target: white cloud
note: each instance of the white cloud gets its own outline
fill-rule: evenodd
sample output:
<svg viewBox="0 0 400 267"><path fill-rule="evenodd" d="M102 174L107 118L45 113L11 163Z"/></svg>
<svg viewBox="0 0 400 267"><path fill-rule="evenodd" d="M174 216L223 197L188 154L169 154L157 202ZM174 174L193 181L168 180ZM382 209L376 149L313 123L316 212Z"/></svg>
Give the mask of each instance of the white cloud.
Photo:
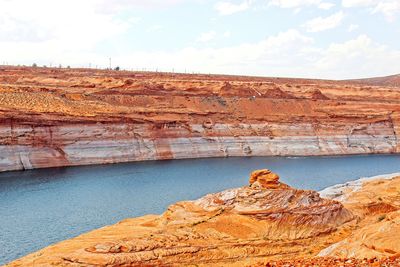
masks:
<svg viewBox="0 0 400 267"><path fill-rule="evenodd" d="M305 27L308 32L317 32L324 31L330 29L332 29L338 27L341 23L345 15L342 11L340 11L328 17L318 17L308 21L302 26Z"/></svg>
<svg viewBox="0 0 400 267"><path fill-rule="evenodd" d="M87 0L83 1L77 0L62 1L44 0L31 1L27 0L0 0L1 7L0 12L0 57L6 61L12 60L15 64L31 64L35 62L39 64L67 64L71 65L95 63L94 59L100 57L93 54L98 44L107 40L111 40L124 33L131 27L138 22L138 18L133 17L122 20L116 18L113 14L101 12L96 9L100 1L95 0Z"/></svg>
<svg viewBox="0 0 400 267"><path fill-rule="evenodd" d="M319 4L318 7L318 8L326 10L328 10L335 6L335 4L327 2L323 2Z"/></svg>
<svg viewBox="0 0 400 267"><path fill-rule="evenodd" d="M126 10L126 8L135 8L139 7L144 8L161 8L173 6L183 2L186 0L95 0L96 6L97 11L106 12L104 13L114 12L122 10Z"/></svg>
<svg viewBox="0 0 400 267"><path fill-rule="evenodd" d="M199 38L195 41L200 42L206 43L214 39L215 38L217 33L214 31L210 31L208 32L203 33L198 37Z"/></svg>
<svg viewBox="0 0 400 267"><path fill-rule="evenodd" d="M321 9L323 9L327 10L335 6L335 4L328 2L324 2L321 0L269 0L268 5L272 6L276 6L282 8L299 8L307 6L315 6Z"/></svg>
<svg viewBox="0 0 400 267"><path fill-rule="evenodd" d="M55 43L59 43L60 47L89 47L100 41L123 32L129 28L134 20L121 21L108 14L97 13L94 8L96 4L95 0L89 0L83 1L77 0L63 1L41 0L33 1L21 0L3 1L0 11L0 41L5 42L42 42L44 46L47 43L53 43L53 49L58 49Z"/></svg>
<svg viewBox="0 0 400 267"><path fill-rule="evenodd" d="M231 36L231 31L225 31L223 35L226 39L227 38Z"/></svg>
<svg viewBox="0 0 400 267"><path fill-rule="evenodd" d="M351 24L348 28L348 32L352 32L357 30L359 27L359 25L355 24Z"/></svg>
<svg viewBox="0 0 400 267"><path fill-rule="evenodd" d="M267 38L261 41L253 43L244 43L239 45L222 48L186 48L173 53L163 52L152 53L144 52L138 52L116 59L122 65L136 62L138 68L155 69L170 71L173 67L176 71L183 71L209 73L222 73L248 75L277 76L338 79L379 76L395 73L400 73L400 67L398 63L400 59L400 51L392 50L381 44L373 42L367 35L361 35L354 39L341 43L332 44L326 47L317 47L312 39L293 29Z"/></svg>
<svg viewBox="0 0 400 267"><path fill-rule="evenodd" d="M330 72L334 73L339 77L346 77L350 78L371 76L378 76L391 74L400 72L400 68L398 64L400 57L400 51L392 50L385 46L374 42L367 35L361 35L354 39L343 43L333 44L329 46L326 50L321 53L321 58L316 62L315 66L321 73Z"/></svg>
<svg viewBox="0 0 400 267"><path fill-rule="evenodd" d="M377 4L374 9L373 13L375 13L379 12L383 13L387 20L392 21L394 21L400 13L400 1L398 0L394 0L390 1L382 1Z"/></svg>
<svg viewBox="0 0 400 267"><path fill-rule="evenodd" d="M345 7L358 7L362 6L367 7L373 5L374 5L379 1L375 0L342 0L342 5Z"/></svg>
<svg viewBox="0 0 400 267"><path fill-rule="evenodd" d="M189 47L173 53L162 52L156 53L137 52L119 59L118 60L127 64L130 62L136 62L140 66L146 66L147 69L154 69L169 70L173 69L182 71L186 69L190 71L209 73L223 73L238 74L261 75L281 75L298 74L303 71L301 61L307 52L308 46L313 43L313 39L305 36L296 30L292 29L267 38L261 41L253 43L244 43L239 45L221 48L193 48Z"/></svg>
<svg viewBox="0 0 400 267"><path fill-rule="evenodd" d="M298 7L299 8L295 8L293 11L294 14L296 14L300 13L302 9Z"/></svg>
<svg viewBox="0 0 400 267"><path fill-rule="evenodd" d="M360 7L364 7L369 8L371 13L373 14L378 13L382 13L388 21L392 21L395 20L400 13L400 1L398 0L342 0L342 3L343 7L349 8Z"/></svg>
<svg viewBox="0 0 400 267"><path fill-rule="evenodd" d="M236 4L231 2L225 1L221 2L221 1L216 3L214 7L218 12L221 15L230 15L239 12L247 10L251 5L252 1L250 0L245 0L239 4Z"/></svg>
<svg viewBox="0 0 400 267"><path fill-rule="evenodd" d="M270 2L269 0L269 5L277 6L283 8L295 8L303 6L312 5L317 5L322 1L318 0L271 0Z"/></svg>

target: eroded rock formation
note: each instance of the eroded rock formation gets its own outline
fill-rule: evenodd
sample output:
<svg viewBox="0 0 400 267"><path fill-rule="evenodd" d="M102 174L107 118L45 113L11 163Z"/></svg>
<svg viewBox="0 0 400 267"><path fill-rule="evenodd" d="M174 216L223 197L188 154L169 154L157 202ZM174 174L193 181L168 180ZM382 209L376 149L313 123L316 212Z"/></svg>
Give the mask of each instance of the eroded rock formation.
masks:
<svg viewBox="0 0 400 267"><path fill-rule="evenodd" d="M335 192L330 196L335 199L340 199L342 203L356 215L360 220L356 228L350 236L338 243L332 245L320 252L320 256L349 257L365 258L380 257L378 258L396 256L400 257L400 174L396 174L383 177L377 177L354 182L337 188L328 189L327 192Z"/></svg>
<svg viewBox="0 0 400 267"><path fill-rule="evenodd" d="M154 73L116 72L111 71L38 68L5 68L0 69L0 171L88 164L99 164L132 161L208 157L293 155L332 155L374 153L399 153L400 91L395 83L371 85L376 81L328 81L295 79Z"/></svg>
<svg viewBox="0 0 400 267"><path fill-rule="evenodd" d="M261 170L255 171L251 174L249 182L250 183L250 187L255 188L272 189L276 189L281 188L286 189L287 187L288 186L279 182L280 177L276 174L271 171L272 170L264 169L266 170Z"/></svg>
<svg viewBox="0 0 400 267"><path fill-rule="evenodd" d="M225 191L205 196L195 201L180 202L170 206L166 212L160 216L148 216L123 221L113 226L106 227L50 247L12 263L8 266L39 266L43 265L62 266L125 266L182 265L240 264L255 263L263 258L274 259L303 256L317 253L325 247L341 240L348 235L348 229L354 222L356 217L340 203L334 200L321 198L317 192L306 190L298 190L279 182L279 176L268 170L263 170L252 173L249 186Z"/></svg>

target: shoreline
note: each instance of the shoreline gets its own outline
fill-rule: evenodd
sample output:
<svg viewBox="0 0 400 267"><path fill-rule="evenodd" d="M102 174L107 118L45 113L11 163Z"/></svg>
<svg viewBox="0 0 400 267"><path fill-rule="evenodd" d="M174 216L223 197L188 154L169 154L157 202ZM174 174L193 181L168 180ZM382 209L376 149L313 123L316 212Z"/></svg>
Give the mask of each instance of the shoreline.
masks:
<svg viewBox="0 0 400 267"><path fill-rule="evenodd" d="M346 198L350 194L359 191L362 187L364 183L370 182L378 180L390 180L400 176L400 172L395 172L397 173L392 173L379 175L368 177L364 177L344 183L331 186L319 191L320 196L326 198L335 200L346 203Z"/></svg>
<svg viewBox="0 0 400 267"><path fill-rule="evenodd" d="M29 169L3 170L0 169L0 174L8 173L29 172L27 171L44 170L58 169L71 168L90 167L103 166L111 166L140 163L153 163L160 162L181 161L202 160L213 159L236 158L277 158L296 159L329 158L359 157L380 156L400 156L400 153L358 153L354 154L340 154L318 155L265 155L249 155L227 156L218 156L186 158L155 159L143 160L125 161L109 163L87 164L68 165L62 166L44 167Z"/></svg>

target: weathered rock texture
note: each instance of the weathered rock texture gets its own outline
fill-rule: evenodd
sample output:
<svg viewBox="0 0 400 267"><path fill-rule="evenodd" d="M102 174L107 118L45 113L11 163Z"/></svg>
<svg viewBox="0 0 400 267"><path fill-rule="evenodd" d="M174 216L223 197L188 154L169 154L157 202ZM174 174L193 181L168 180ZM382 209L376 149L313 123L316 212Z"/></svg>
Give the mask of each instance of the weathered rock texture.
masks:
<svg viewBox="0 0 400 267"><path fill-rule="evenodd" d="M380 258L385 257L391 257L395 256L400 257L400 174L383 176L358 181L329 189L321 194L328 196L329 195L334 199L340 199L344 205L356 215L360 221L355 229L349 237L321 251L320 255L323 256L368 258L376 257ZM334 194L325 194L330 192Z"/></svg>
<svg viewBox="0 0 400 267"><path fill-rule="evenodd" d="M126 220L113 226L106 227L45 249L10 264L9 266L159 266L209 265L218 264L243 266L243 264L254 263L262 259L274 259L315 255L324 248L349 236L349 230L355 222L356 217L339 202L321 198L317 192L305 190L297 190L279 182L279 177L267 169L253 174L250 180L250 186L225 191L208 195L196 201L182 202L170 206L166 212L160 216L149 216Z"/></svg>
<svg viewBox="0 0 400 267"><path fill-rule="evenodd" d="M115 72L106 71L33 68L1 68L0 73L0 171L75 165L112 163L131 161L206 157L289 155L332 155L374 153L398 153L400 149L398 140L400 120L400 91L395 82L382 83L375 80L359 81L328 81L295 79L153 73Z"/></svg>

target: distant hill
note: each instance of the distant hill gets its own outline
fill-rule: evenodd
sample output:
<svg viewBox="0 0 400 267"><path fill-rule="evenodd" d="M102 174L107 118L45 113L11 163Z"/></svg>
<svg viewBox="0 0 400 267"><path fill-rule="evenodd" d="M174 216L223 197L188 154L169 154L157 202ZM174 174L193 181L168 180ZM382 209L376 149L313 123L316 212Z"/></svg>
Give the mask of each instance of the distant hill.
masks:
<svg viewBox="0 0 400 267"><path fill-rule="evenodd" d="M396 75L387 76L383 77L369 78L364 79L350 80L349 81L362 83L364 84L380 86L393 86L400 87L400 74L398 74Z"/></svg>

